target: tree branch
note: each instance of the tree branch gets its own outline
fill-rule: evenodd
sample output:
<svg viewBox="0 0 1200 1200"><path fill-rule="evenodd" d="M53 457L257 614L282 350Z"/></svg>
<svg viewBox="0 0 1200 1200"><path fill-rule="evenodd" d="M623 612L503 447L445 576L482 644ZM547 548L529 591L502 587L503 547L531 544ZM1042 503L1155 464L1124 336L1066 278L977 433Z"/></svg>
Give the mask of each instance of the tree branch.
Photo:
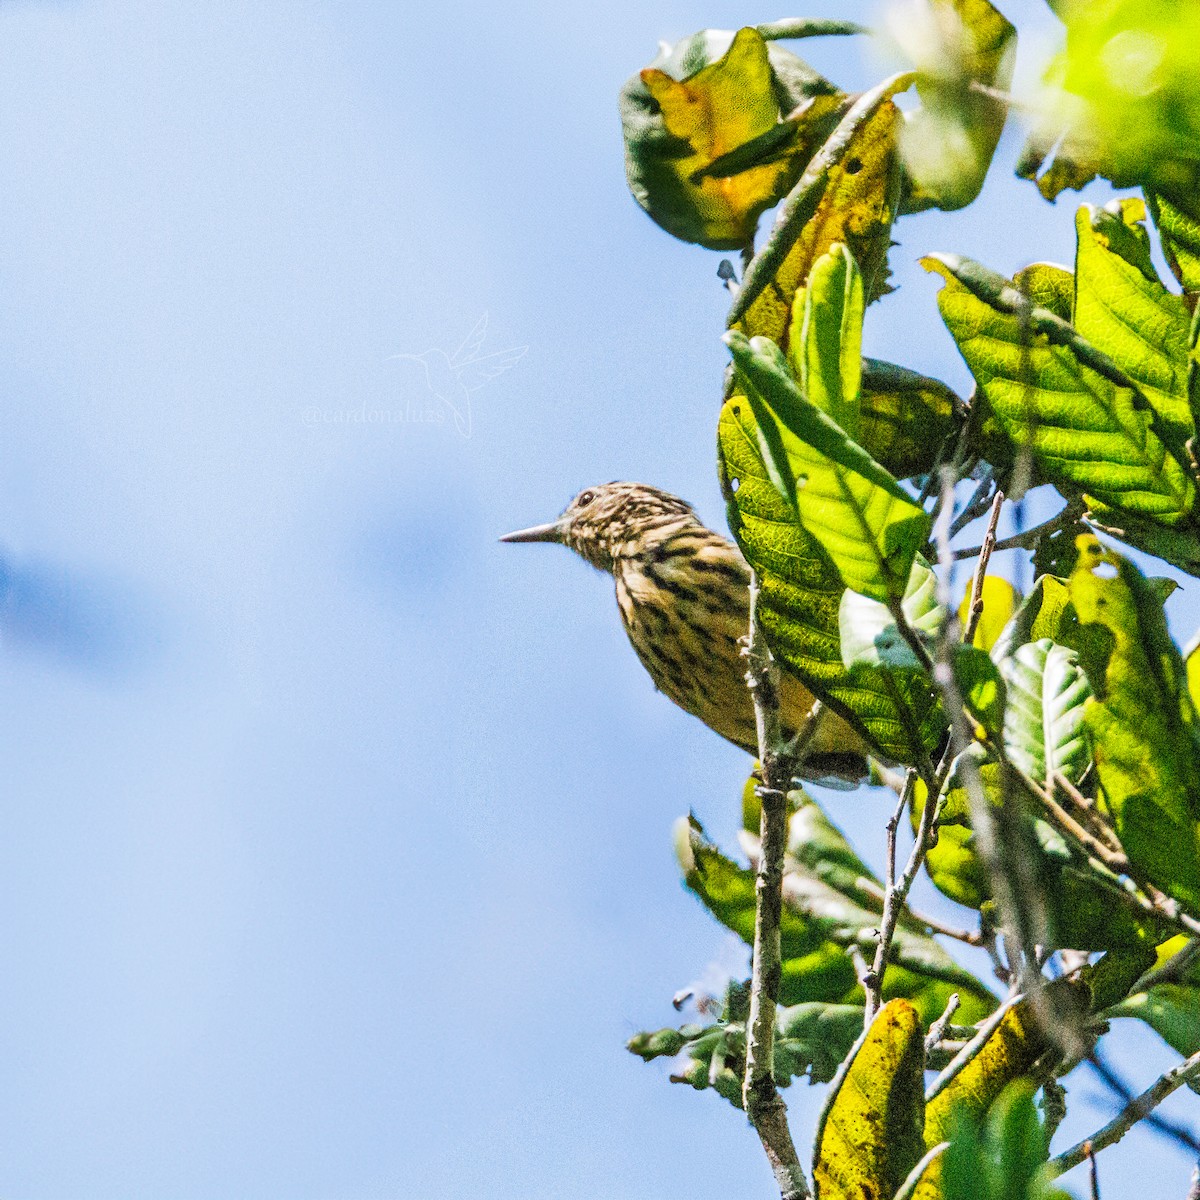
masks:
<svg viewBox="0 0 1200 1200"><path fill-rule="evenodd" d="M1116 1143L1136 1124L1148 1115L1164 1100L1182 1085L1200 1074L1200 1050L1161 1076L1144 1092L1133 1100L1109 1123L1067 1151L1050 1160L1049 1166L1055 1175L1061 1174L1084 1161L1089 1152L1096 1152Z"/></svg>
<svg viewBox="0 0 1200 1200"><path fill-rule="evenodd" d="M786 1107L776 1085L773 1073L775 1029L781 972L781 939L782 881L787 832L787 799L796 760L785 752L779 710L778 669L764 641L758 621L759 579L752 573L750 595L750 628L744 652L747 662L746 682L754 705L761 774L760 852L756 882L756 913L745 1073L743 1083L743 1106L764 1147L783 1200L807 1200L810 1192L787 1124ZM815 722L815 714L810 716L808 726Z"/></svg>
<svg viewBox="0 0 1200 1200"><path fill-rule="evenodd" d="M969 646L973 644L973 639L984 610L983 592L987 568L991 556L996 546L996 531L1005 497L1003 491L998 490L993 501L987 529L981 546L972 586L971 601L967 623L963 633L963 642Z"/></svg>

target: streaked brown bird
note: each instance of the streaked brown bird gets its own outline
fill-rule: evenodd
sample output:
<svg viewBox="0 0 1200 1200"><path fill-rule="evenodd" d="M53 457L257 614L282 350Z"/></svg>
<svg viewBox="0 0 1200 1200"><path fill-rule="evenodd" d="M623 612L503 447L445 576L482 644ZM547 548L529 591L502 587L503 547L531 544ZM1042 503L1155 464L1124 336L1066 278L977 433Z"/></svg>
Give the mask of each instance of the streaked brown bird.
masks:
<svg viewBox="0 0 1200 1200"><path fill-rule="evenodd" d="M736 545L705 526L688 503L655 487L631 482L614 482L580 491L556 521L504 535L503 542L555 542L569 547L595 567L613 575L618 606L629 641L659 690L722 736L750 753L757 753L755 720L739 643L748 630L750 569ZM865 772L866 747L860 736L834 713L824 711L809 746L804 773L807 777L858 780ZM781 673L781 719L788 734L802 727L814 703L814 697L795 677Z"/></svg>

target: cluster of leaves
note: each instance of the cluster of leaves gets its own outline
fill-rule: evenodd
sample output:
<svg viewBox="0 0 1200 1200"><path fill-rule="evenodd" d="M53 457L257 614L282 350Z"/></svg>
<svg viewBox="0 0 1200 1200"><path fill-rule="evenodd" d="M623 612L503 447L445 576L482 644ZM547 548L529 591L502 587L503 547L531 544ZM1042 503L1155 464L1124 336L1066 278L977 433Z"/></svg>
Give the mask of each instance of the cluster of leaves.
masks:
<svg viewBox="0 0 1200 1200"><path fill-rule="evenodd" d="M758 579L757 621L775 660L861 733L881 763L906 766L913 828L932 804L935 834L924 861L934 885L977 917L976 945L1004 930L1010 952L997 973L1029 998L1008 1009L934 939L941 930L901 903L873 1020L859 979L879 942L886 891L814 800L792 794L783 877L782 970L775 1081L833 1082L812 1166L819 1196L1049 1197L1048 1142L1032 1100L1085 1054L1116 1016L1143 1019L1186 1056L1200 1049L1200 965L1187 931L1200 930L1200 656L1180 654L1162 607L1172 588L1099 541L1099 532L1200 577L1200 319L1193 316L1200 287L1200 132L1191 46L1170 21L1177 4L1062 6L1069 33L1050 76L1075 101L1037 122L1019 168L1049 197L1098 173L1145 194L1077 210L1074 270L1035 262L1010 280L960 255L932 253L922 261L944 279L938 309L977 386L968 403L938 381L861 355L867 306L888 289L886 258L895 219L929 207L959 209L978 195L1004 124L1016 30L985 0L927 0L909 43L913 68L860 95L848 94L778 44L782 39L862 32L840 21L793 21L699 34L664 52L622 90L628 180L636 200L669 233L714 249L741 249L746 265L724 336L731 357L718 424L718 465L732 533ZM1053 486L1065 505L1030 547L1038 578L1024 602L1001 580L978 574L986 616L953 614L933 564L972 518L1034 484ZM714 1021L638 1035L629 1048L643 1057L676 1059L675 1079L741 1104L748 1013L746 986L735 982ZM720 923L753 944L756 877L685 820L675 839L685 883ZM759 854L754 788L748 784L743 849L752 864ZM1165 284L1153 263L1150 219L1175 281ZM955 994L959 1025L924 1039ZM753 252L759 217L779 205L769 238ZM1052 984L1040 972L1055 950L1068 977ZM1136 87L1112 66L1136 60L1145 68ZM924 1072L957 1055L927 1090ZM1138 137L1116 137L1133 119Z"/></svg>

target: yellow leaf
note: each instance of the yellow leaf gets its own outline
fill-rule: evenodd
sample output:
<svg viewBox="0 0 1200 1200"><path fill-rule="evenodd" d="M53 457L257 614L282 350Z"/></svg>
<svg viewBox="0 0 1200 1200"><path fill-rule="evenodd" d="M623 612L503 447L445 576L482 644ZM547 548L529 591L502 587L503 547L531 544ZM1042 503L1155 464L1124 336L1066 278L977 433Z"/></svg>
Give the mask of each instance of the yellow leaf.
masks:
<svg viewBox="0 0 1200 1200"><path fill-rule="evenodd" d="M905 1000L896 999L882 1007L835 1080L817 1131L814 1170L814 1200L860 1200L864 1197L892 1197L922 1156L924 1043L922 1024L915 1008Z"/></svg>
<svg viewBox="0 0 1200 1200"><path fill-rule="evenodd" d="M682 81L657 68L645 68L639 77L660 111L664 129L676 146L659 166L672 174L671 189L663 189L657 201L681 210L666 228L691 227L682 236L716 249L734 249L751 243L759 215L785 192L793 168L790 156L722 178L700 177L696 174L720 157L775 127L781 115L773 86L767 44L757 29L741 28L723 56Z"/></svg>
<svg viewBox="0 0 1200 1200"><path fill-rule="evenodd" d="M1021 602L1021 595L1009 581L1001 577L990 575L985 576L982 592L983 612L971 643L990 653L1001 633ZM970 623L972 582L967 584L959 610L959 618L964 628Z"/></svg>
<svg viewBox="0 0 1200 1200"><path fill-rule="evenodd" d="M729 326L751 336L765 336L786 348L791 306L798 290L805 285L813 265L836 242L846 243L857 260L869 296L879 295L896 199L897 167L896 138L900 115L888 92L879 89L862 97L845 116L823 148L814 156L785 206L769 242L751 266L729 318Z"/></svg>

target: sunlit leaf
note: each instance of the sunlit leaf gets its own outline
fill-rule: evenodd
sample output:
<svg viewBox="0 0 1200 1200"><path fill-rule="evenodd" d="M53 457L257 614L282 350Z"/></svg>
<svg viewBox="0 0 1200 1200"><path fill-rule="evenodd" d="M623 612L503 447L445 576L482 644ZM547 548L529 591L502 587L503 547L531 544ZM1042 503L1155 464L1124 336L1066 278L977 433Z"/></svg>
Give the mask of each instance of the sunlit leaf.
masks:
<svg viewBox="0 0 1200 1200"><path fill-rule="evenodd" d="M930 0L897 8L897 19L892 22L893 32L915 63L921 106L908 117L900 139L907 176L904 212L934 207L952 211L968 204L979 194L1007 116L1007 104L972 84L1004 90L1010 83L1017 31L987 0Z"/></svg>
<svg viewBox="0 0 1200 1200"><path fill-rule="evenodd" d="M956 1121L964 1116L975 1121L980 1121L1006 1086L1025 1075L1048 1045L1030 1001L1022 1001L1008 1010L994 1030L967 1061L948 1070L933 1083L927 1096L924 1131L925 1143L929 1148L953 1136Z"/></svg>
<svg viewBox="0 0 1200 1200"><path fill-rule="evenodd" d="M1185 293L1194 299L1200 292L1200 207L1192 196L1174 198L1152 192L1148 196L1152 215L1160 237L1164 256Z"/></svg>
<svg viewBox="0 0 1200 1200"><path fill-rule="evenodd" d="M880 601L903 593L916 552L928 538L930 519L891 477L844 430L803 395L778 348L764 338L749 342L734 331L725 335L760 433L758 439L764 463L770 464L772 480L801 523L825 547L846 586ZM743 401L736 397L728 403L736 417ZM853 400L837 399L842 408L852 408Z"/></svg>
<svg viewBox="0 0 1200 1200"><path fill-rule="evenodd" d="M924 1152L922 1136L924 1112L923 1078L924 1058L923 1031L917 1011L903 1000L892 1001L882 1007L835 1081L818 1126L814 1158L814 1200L860 1200L864 1197L892 1197Z"/></svg>
<svg viewBox="0 0 1200 1200"><path fill-rule="evenodd" d="M1028 445L1041 473L1068 495L1083 493L1130 515L1168 527L1191 525L1196 486L1155 429L1161 424L1136 386L1114 361L1052 312L1031 305L1012 284L975 263L948 254L922 260L948 281L938 296L942 315L1003 429L1016 445ZM1137 352L1131 332L1121 346L1131 359Z"/></svg>
<svg viewBox="0 0 1200 1200"><path fill-rule="evenodd" d="M843 665L838 612L845 587L825 548L798 521L795 513L772 483L759 448L759 432L748 404L731 401L722 410L719 431L720 464L731 531L761 580L760 620L772 652L792 673L855 726L891 760L910 761L935 745L945 730L934 690L927 679L907 693L881 671L864 667L851 672Z"/></svg>
<svg viewBox="0 0 1200 1200"><path fill-rule="evenodd" d="M1010 581L999 575L987 574L984 579L981 598L983 606L982 614L974 632L972 644L989 653L1021 602L1020 594ZM960 622L965 629L970 620L972 604L972 584L968 582L958 613Z"/></svg>
<svg viewBox="0 0 1200 1200"><path fill-rule="evenodd" d="M1095 625L1105 631L1111 646L1104 660L1082 658L1095 696L1086 713L1087 726L1093 740L1102 801L1131 860L1156 885L1186 903L1200 904L1200 796L1195 785L1200 776L1200 734L1183 661L1168 632L1160 596L1132 563L1101 546L1094 538L1082 543L1080 561L1070 580L1070 597L1082 626Z"/></svg>
<svg viewBox="0 0 1200 1200"><path fill-rule="evenodd" d="M868 298L877 295L882 287L899 174L894 142L900 114L889 97L895 85L886 83L859 98L809 164L783 206L766 246L753 259L729 315L728 326L750 336L765 336L785 346L792 303L798 289L805 284L813 264L837 241L849 246L859 264Z"/></svg>
<svg viewBox="0 0 1200 1200"><path fill-rule="evenodd" d="M789 51L768 42L752 27L736 33L708 29L668 49L621 89L621 112L625 138L627 179L634 197L653 219L674 236L715 249L738 249L751 243L759 215L786 194L828 129L824 122L837 107L836 89ZM797 122L789 143L778 158L720 178L703 173L714 161L778 127L780 117L806 101L812 106L811 123Z"/></svg>

